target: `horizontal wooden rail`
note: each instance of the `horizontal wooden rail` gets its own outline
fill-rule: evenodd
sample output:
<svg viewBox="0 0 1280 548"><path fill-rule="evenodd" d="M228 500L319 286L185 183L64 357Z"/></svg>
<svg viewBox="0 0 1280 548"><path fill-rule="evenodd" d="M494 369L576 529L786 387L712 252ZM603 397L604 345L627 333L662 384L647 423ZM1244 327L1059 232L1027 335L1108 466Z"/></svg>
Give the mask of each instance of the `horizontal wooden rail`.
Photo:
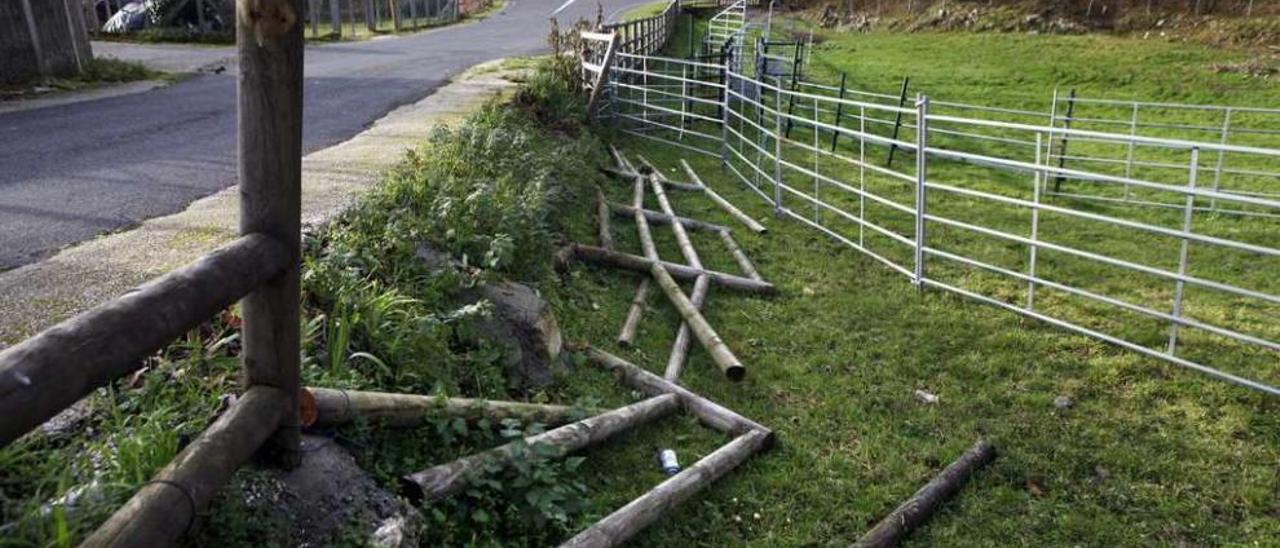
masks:
<svg viewBox="0 0 1280 548"><path fill-rule="evenodd" d="M231 478L240 465L247 461L277 428L288 407L294 400L278 389L259 385L251 388L204 432L180 452L170 463L118 510L81 545L89 547L133 547L170 546L191 527L197 516Z"/></svg>
<svg viewBox="0 0 1280 548"><path fill-rule="evenodd" d="M271 279L297 260L288 246L266 235L256 234L241 237L194 262L151 281L126 294L62 322L0 353L0 447L5 446L98 388L139 368L147 357Z"/></svg>
<svg viewBox="0 0 1280 548"><path fill-rule="evenodd" d="M449 463L438 465L423 471L404 476L401 481L402 493L413 502L433 502L456 493L463 488L468 475L478 468L491 463L508 463L517 456L517 447L522 443L528 446L543 444L551 445L567 453L600 443L615 435L625 432L671 414L679 409L679 397L671 394L660 394L650 398L545 432L508 443L490 450L470 455Z"/></svg>
<svg viewBox="0 0 1280 548"><path fill-rule="evenodd" d="M719 479L767 446L768 433L753 430L739 436L643 495L582 531L571 539L560 545L560 548L606 548L621 546L645 528L662 518L664 514L687 500Z"/></svg>
<svg viewBox="0 0 1280 548"><path fill-rule="evenodd" d="M473 420L486 419L496 422L508 418L516 418L554 426L578 420L585 413L598 414L600 410L586 410L568 406L505 401L494 401L463 398L447 398L435 396L344 390L309 387L305 389L313 396L316 406L316 421L309 427L334 427L362 420L382 425L408 427L424 425L427 418L436 414Z"/></svg>
<svg viewBox="0 0 1280 548"><path fill-rule="evenodd" d="M703 424L717 431L736 436L754 430L762 431L768 435L767 441L770 445L773 441L773 435L770 429L660 376L650 372L615 355L594 347L587 347L585 351L586 358L611 372L625 384L650 396L668 393L677 394L685 411L694 416Z"/></svg>
<svg viewBox="0 0 1280 548"><path fill-rule="evenodd" d="M661 212L646 209L642 211L648 223L656 225L668 225L677 219L686 229L714 232L720 232L728 230L725 226L685 217L673 217ZM634 219L635 208L633 206L609 202L607 205L614 214Z"/></svg>
<svg viewBox="0 0 1280 548"><path fill-rule="evenodd" d="M707 274L714 283L728 288L755 293L772 294L776 292L776 288L773 284L723 272L699 269L681 264L664 261L659 261L668 273L675 279L686 281L694 281L700 275ZM607 250L600 247L574 243L557 254L561 257L578 259L587 262L649 274L651 261L647 258L631 254Z"/></svg>

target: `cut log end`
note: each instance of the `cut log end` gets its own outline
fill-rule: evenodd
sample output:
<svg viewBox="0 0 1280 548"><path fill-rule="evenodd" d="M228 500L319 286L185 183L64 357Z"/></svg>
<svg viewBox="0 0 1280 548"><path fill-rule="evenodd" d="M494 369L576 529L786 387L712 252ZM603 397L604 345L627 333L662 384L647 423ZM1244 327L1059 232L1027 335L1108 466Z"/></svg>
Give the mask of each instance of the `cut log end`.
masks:
<svg viewBox="0 0 1280 548"><path fill-rule="evenodd" d="M725 375L727 379L733 382L740 382L745 378L746 372L746 368L740 364L728 366L724 371Z"/></svg>

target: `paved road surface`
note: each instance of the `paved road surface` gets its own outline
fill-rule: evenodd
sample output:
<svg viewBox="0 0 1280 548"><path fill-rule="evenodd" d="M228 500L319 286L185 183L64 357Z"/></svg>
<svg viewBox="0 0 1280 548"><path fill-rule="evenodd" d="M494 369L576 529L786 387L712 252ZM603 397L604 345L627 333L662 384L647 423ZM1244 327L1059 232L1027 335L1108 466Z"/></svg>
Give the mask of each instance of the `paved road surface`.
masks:
<svg viewBox="0 0 1280 548"><path fill-rule="evenodd" d="M234 69L221 74L204 74L165 88L110 99L0 114L0 271L35 261L62 247L154 217L181 210L192 201L236 183ZM395 107L418 100L466 67L495 58L544 52L549 16L564 5L564 0L510 0L506 10L477 23L454 26L400 38L310 46L306 53L304 126L304 153L346 140ZM596 1L575 0L556 15L563 22L595 15ZM604 0L605 14L646 0Z"/></svg>

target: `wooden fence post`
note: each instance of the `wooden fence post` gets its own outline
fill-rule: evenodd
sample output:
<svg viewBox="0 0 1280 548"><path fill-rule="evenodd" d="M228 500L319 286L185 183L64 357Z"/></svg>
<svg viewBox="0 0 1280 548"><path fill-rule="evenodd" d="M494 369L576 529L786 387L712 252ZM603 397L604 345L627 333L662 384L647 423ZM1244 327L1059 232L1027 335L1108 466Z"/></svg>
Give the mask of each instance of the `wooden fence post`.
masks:
<svg viewBox="0 0 1280 548"><path fill-rule="evenodd" d="M238 17L237 38L240 72L238 84L238 135L241 227L241 234L263 234L278 240L292 255L284 272L241 300L244 377L247 386L265 385L280 389L289 398L278 429L264 448L287 468L300 463L299 376L300 344L300 213L303 84L303 30L299 16L304 0L264 0L257 16Z"/></svg>
<svg viewBox="0 0 1280 548"><path fill-rule="evenodd" d="M319 33L319 22L320 0L308 0L308 6L307 13L308 21L310 25L312 38L318 37Z"/></svg>
<svg viewBox="0 0 1280 548"><path fill-rule="evenodd" d="M195 7L197 15L198 34L202 35L206 34L207 29L204 10L204 4L203 0L195 0Z"/></svg>
<svg viewBox="0 0 1280 548"><path fill-rule="evenodd" d="M330 7L331 31L337 38L341 38L342 34L342 20L340 0L329 0Z"/></svg>
<svg viewBox="0 0 1280 548"><path fill-rule="evenodd" d="M616 32L612 34L604 56L602 60L600 72L595 81L590 94L587 106L588 115L592 113L601 95L603 87L608 83L608 74L618 46L619 40L619 36Z"/></svg>
<svg viewBox="0 0 1280 548"><path fill-rule="evenodd" d="M38 70L42 79L48 79L51 75L51 71L44 53L40 38L39 28L36 23L30 0L21 0L24 16L29 34L29 39L36 58Z"/></svg>

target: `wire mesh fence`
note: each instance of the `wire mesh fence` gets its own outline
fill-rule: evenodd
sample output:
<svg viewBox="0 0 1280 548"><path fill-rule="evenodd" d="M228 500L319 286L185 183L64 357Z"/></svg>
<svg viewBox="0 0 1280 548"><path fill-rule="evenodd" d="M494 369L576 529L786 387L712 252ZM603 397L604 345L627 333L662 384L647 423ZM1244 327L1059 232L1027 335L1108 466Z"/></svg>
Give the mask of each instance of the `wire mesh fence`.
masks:
<svg viewBox="0 0 1280 548"><path fill-rule="evenodd" d="M625 62L610 74L601 115L612 119L629 134L719 158L724 168L774 207L777 214L800 221L877 260L919 287L949 291L1231 382L1279 396L1280 316L1280 255L1276 235L1280 205L1266 176L1280 171L1280 147L1267 147L1265 126L1247 138L1197 139L1150 122L1140 130L1111 131L1093 126L1079 96L1072 126L1063 123L1065 114L937 101L926 96L855 91L836 85L744 73L732 47L720 63L621 53ZM1138 104L1138 110L1172 107Z"/></svg>

